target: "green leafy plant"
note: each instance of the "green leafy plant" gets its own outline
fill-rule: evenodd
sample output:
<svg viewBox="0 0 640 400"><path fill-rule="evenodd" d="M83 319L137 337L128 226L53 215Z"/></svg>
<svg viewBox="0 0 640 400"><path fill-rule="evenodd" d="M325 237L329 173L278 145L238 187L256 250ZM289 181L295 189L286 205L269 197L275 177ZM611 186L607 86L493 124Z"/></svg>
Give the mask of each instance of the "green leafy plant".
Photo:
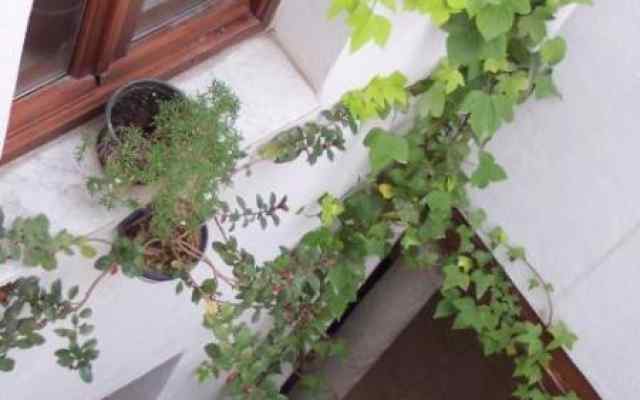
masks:
<svg viewBox="0 0 640 400"><path fill-rule="evenodd" d="M171 236L180 225L192 230L197 229L220 205L218 194L221 186L227 184L238 160L244 156L239 147L241 136L233 127L239 108L239 101L226 85L217 81L212 84L207 92L194 98L177 98L159 103L159 113L154 116L151 136L138 126L130 126L120 130L116 138L107 135L106 147L110 148L103 176L90 178L87 183L88 190L99 197L105 205L126 204L131 202L126 189L133 184L141 184L155 188L155 194L151 205L154 214L151 224L154 235L164 239Z"/></svg>
<svg viewBox="0 0 640 400"><path fill-rule="evenodd" d="M304 155L312 166L323 156L333 160L336 151L344 150L346 129L356 135L363 122L416 106L418 113L409 132L393 132L374 127L363 139L369 151L370 173L365 180L342 198L329 193L320 198L319 227L305 234L296 246L282 249L276 258L260 263L230 233L236 225L279 223L278 212L287 210L286 196L257 197L255 209L238 197L236 209L218 199L216 190L231 179L239 155L237 134L228 123L237 115L236 101L211 97L167 103L155 121L163 141L149 143L133 128L126 131L133 139L117 151L104 176L89 181L89 189L100 194L106 204L122 200L118 189L138 181L159 186L154 203L154 235L170 235L181 225L193 229L212 217L219 235L212 248L233 271L233 276L224 276L209 258L203 257L213 276L197 284L185 269L180 271L176 294L190 288L192 302L205 304L203 323L213 338L204 348L207 358L196 372L200 382L224 374L233 399L283 399L275 378L289 368L302 374L310 356L344 355L346 348L326 335L327 326L342 316L364 279L365 260L388 255L400 231L399 249L406 262L416 268L439 268L443 276L442 297L434 317L452 319L452 329L474 330L486 355L505 354L513 358L518 386L513 396L523 400L576 400L577 394L550 395L542 383L554 350L572 346L577 338L564 323L553 323L552 287L528 260L522 247L512 244L502 227L487 227L485 211L472 208L468 192L506 179L507 173L485 146L502 125L514 119L514 107L532 97L542 98L558 94L551 73L567 52L561 38L548 38L546 24L568 0L333 0L329 16L345 15L352 30L352 50L371 42L384 45L393 29L386 14L401 8L427 15L447 32L447 56L428 77L411 85L401 73L375 77L367 87L346 93L340 103L323 113L319 119L285 131L259 150L260 158L284 164ZM19 305L33 302L32 310L48 309L32 319L53 321L71 316L71 328L56 332L69 340L69 348L57 351L58 364L79 370L82 379L91 380L90 362L98 355L92 339L81 344L78 337L93 330L82 320L90 313L82 309L95 284L80 305L69 304L77 289L69 290L69 300L62 299L59 282L46 291L31 277L0 288L0 299L6 307L0 324L0 370L14 368L7 351L43 341L35 329L16 330ZM55 254L79 248L86 256L96 256L88 247L90 239L62 233L52 236L42 216L37 221L18 218L10 230L0 229L0 263L11 259L51 269L57 265ZM549 313L543 323L523 319L521 297L492 254L499 252L525 265L531 273L531 287L546 293ZM129 276L139 276L145 257L145 244L119 237L95 264L104 277L117 269ZM210 155L199 152L207 168L181 153L193 144L211 145L221 137L230 142L222 159L206 159ZM237 296L232 301L221 299L219 286L222 282L234 288ZM270 317L269 329L259 334L250 327L250 322ZM193 246L182 249L193 255Z"/></svg>
<svg viewBox="0 0 640 400"><path fill-rule="evenodd" d="M70 323L71 327L54 329L57 335L68 339L68 346L55 352L59 365L72 370L77 370L82 380L88 383L92 381L92 361L98 357L97 342L94 338L81 342L80 338L88 336L93 332L93 326L87 322L92 312L86 305L95 286L91 287L80 301L74 301L79 293L78 285L69 288L65 296L61 280L55 280L48 289L42 285L38 276L29 276L20 278L0 286L0 310L2 314L0 321L0 371L8 372L14 369L15 362L11 355L11 351L29 349L46 343L42 331L49 325L63 321ZM13 261L29 267L40 267L48 271L56 270L58 263L58 259L61 254L72 255L77 251L83 256L90 259L95 257L97 253L91 243L97 240L86 237L73 235L65 230L51 234L47 217L43 215L16 218L9 227L4 225L4 214L0 208L0 265ZM95 284L104 278L109 271L106 271L97 278Z"/></svg>
<svg viewBox="0 0 640 400"><path fill-rule="evenodd" d="M129 126L119 131L117 137L107 136L104 146L108 149L104 175L90 178L87 183L89 191L98 196L105 205L127 204L138 206L128 195L128 187L138 183L153 188L154 194L149 207L149 217L139 222L140 228L131 230L130 236L144 247L143 257L146 267L170 276L178 276L190 268L201 255L199 229L212 216L217 215L221 222L228 222L234 225L239 221L246 225L257 220L265 228L268 219L279 224L278 212L286 210L286 198L277 200L271 197L272 203L267 207L262 198L258 197L257 212L247 208L244 200L239 199L240 210L231 210L230 206L219 198L218 192L230 182L231 176L235 173L237 161L246 155L240 150L241 136L234 127L239 109L239 100L223 82L214 81L207 92L194 98L178 98L159 102L159 112L154 117L150 133L138 126Z"/></svg>
<svg viewBox="0 0 640 400"><path fill-rule="evenodd" d="M315 345L329 340L319 332L334 318L339 318L341 307L352 299L361 279L364 257L371 255L385 256L391 243L390 225L404 232L401 241L402 257L417 268L440 266L444 279L441 302L434 317L453 317L453 329L475 330L486 355L505 353L515 359L514 377L520 382L514 396L523 399L577 399L575 392L552 397L541 384L553 351L560 347L571 347L576 338L563 323L553 324L553 306L548 293L553 289L527 259L523 248L510 244L505 231L498 227L485 231L485 212L471 208L467 192L473 187L481 189L508 178L505 170L485 147L502 125L513 120L515 107L533 95L537 98L559 95L552 78L553 69L566 54L566 46L562 38L548 38L546 25L558 9L571 1L496 0L491 2L408 0L402 3L405 9L428 15L447 32L447 58L426 78L410 86L400 73L375 77L367 87L347 93L338 107L344 107L358 124L369 119L386 117L392 109L405 111L409 97L417 97L418 116L412 129L403 136L374 127L364 139L370 154L371 173L365 186L341 199L328 195L321 199L323 227L301 239L300 247L307 247L309 238L325 237L327 247L317 246L318 260L305 269L314 271L314 283L302 282L308 289L296 294L292 316L311 309L319 331L309 332L308 327L290 323L286 329L273 329L261 337L251 336L252 346L240 353L256 355L250 362L257 362L261 354L282 351L282 343L296 343L298 348L276 362L270 359L271 371L263 370L248 381L241 379L245 371L242 363L230 360L217 364L218 353L211 354L200 370L201 378L227 369L236 398L275 398L269 378L289 364L298 369ZM387 15L376 13L383 7L387 13L399 9L400 1L334 0L329 14L333 17L344 14L352 31L352 49L356 50L369 42L384 44L391 31ZM504 251L512 261L520 261L531 270L533 286L547 293L549 316L543 323L528 322L522 318L521 298L491 253ZM238 269L274 270L271 263L258 267L231 246L237 260L248 260L249 265L233 264ZM284 135L267 144L271 154L277 154L290 144ZM217 339L235 354L234 340L219 337L219 326L207 321ZM261 298L248 296L255 304L242 306L257 308L273 302L272 297ZM228 312L217 324L230 324L229 315L240 315L243 307ZM241 299L256 286L239 287ZM327 261L324 256L331 260L349 260L348 267ZM277 323L283 318L278 309L270 312ZM284 253L287 260L298 250L293 249ZM469 172L468 164L475 158L477 162ZM301 272L291 272L294 279ZM546 340L545 327L551 338Z"/></svg>

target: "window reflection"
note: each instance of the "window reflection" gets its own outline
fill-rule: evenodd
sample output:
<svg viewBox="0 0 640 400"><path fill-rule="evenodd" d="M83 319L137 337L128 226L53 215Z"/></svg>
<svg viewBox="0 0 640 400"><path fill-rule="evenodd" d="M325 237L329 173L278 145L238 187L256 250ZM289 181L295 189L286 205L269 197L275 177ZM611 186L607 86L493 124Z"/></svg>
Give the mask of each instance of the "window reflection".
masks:
<svg viewBox="0 0 640 400"><path fill-rule="evenodd" d="M35 0L29 22L20 66L18 82L16 88L16 96L25 94L47 83L66 75L73 53L76 34L80 25L85 0Z"/></svg>
<svg viewBox="0 0 640 400"><path fill-rule="evenodd" d="M198 11L202 6L206 6L216 0L145 0L143 3L142 11L138 20L133 40L139 39L148 34L173 22Z"/></svg>

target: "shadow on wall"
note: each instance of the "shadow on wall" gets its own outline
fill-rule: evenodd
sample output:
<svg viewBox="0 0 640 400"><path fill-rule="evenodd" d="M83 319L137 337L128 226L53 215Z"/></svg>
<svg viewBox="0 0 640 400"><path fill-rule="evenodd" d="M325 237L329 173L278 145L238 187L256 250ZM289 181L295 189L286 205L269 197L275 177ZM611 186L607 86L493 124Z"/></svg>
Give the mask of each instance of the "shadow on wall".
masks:
<svg viewBox="0 0 640 400"><path fill-rule="evenodd" d="M137 379L102 400L154 400L158 398L181 358L183 354L178 354L141 377Z"/></svg>

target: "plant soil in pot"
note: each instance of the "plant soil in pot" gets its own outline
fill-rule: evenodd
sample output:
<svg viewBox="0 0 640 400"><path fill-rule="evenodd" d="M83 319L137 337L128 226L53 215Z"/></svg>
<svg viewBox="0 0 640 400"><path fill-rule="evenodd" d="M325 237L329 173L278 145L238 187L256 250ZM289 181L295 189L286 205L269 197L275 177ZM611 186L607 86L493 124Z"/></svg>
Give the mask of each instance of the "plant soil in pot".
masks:
<svg viewBox="0 0 640 400"><path fill-rule="evenodd" d="M146 154L145 149L155 140L154 136L155 130L154 119L160 111L161 103L176 99L185 97L182 91L165 82L154 80L141 80L131 82L112 95L106 107L106 128L101 131L98 137L97 148L98 158L103 169L114 154L115 146L129 146L132 151L136 151L142 155ZM142 157L139 161L142 168L147 161ZM132 131L131 128L137 128L139 131ZM137 137L134 133L139 133L141 137Z"/></svg>
<svg viewBox="0 0 640 400"><path fill-rule="evenodd" d="M145 268L143 274L144 278L159 282L167 281L179 278L182 273L191 271L202 258L208 241L208 228L204 224L198 230L192 231L185 228L176 227L176 231L171 237L164 239L157 238L152 232L151 223L153 214L151 208L142 208L135 211L120 223L117 228L118 234L143 245L144 249Z"/></svg>

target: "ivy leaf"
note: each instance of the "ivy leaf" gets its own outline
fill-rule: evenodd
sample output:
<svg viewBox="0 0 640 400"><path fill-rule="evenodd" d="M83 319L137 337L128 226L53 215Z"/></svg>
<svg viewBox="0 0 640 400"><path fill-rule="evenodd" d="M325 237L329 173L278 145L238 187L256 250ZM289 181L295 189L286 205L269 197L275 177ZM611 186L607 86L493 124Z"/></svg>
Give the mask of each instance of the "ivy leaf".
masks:
<svg viewBox="0 0 640 400"><path fill-rule="evenodd" d="M418 105L419 116L426 117L430 115L436 118L442 117L445 108L446 100L446 91L442 84L434 84L430 89L421 96Z"/></svg>
<svg viewBox="0 0 640 400"><path fill-rule="evenodd" d="M452 204L451 194L447 192L443 191L431 191L426 197L426 201L428 206L431 211L440 214L444 214L450 212Z"/></svg>
<svg viewBox="0 0 640 400"><path fill-rule="evenodd" d="M459 87L461 87L465 85L464 77L457 67L453 67L447 62L443 62L434 73L433 77L436 81L441 83L445 86L446 94L450 94L455 91Z"/></svg>
<svg viewBox="0 0 640 400"><path fill-rule="evenodd" d="M454 264L451 264L443 267L444 279L442 290L445 291L455 288L459 288L466 291L469 287L471 280L469 275L462 270L459 266Z"/></svg>
<svg viewBox="0 0 640 400"><path fill-rule="evenodd" d="M471 177L471 183L475 186L482 189L486 188L490 183L502 181L507 179L507 174L503 168L495 162L493 155L485 151L481 151L479 158L479 165Z"/></svg>
<svg viewBox="0 0 640 400"><path fill-rule="evenodd" d="M345 12L349 13L353 11L358 4L359 0L332 0L330 7L327 14L328 18L333 18L337 17L341 13Z"/></svg>
<svg viewBox="0 0 640 400"><path fill-rule="evenodd" d="M574 344L578 338L574 333L570 331L564 322L560 322L555 325L549 329L549 330L553 337L553 341L547 346L548 350L554 350L562 347L566 347L567 349L572 350Z"/></svg>
<svg viewBox="0 0 640 400"><path fill-rule="evenodd" d="M414 10L431 17L434 23L439 26L448 21L453 11L449 6L450 4L450 0L405 0L404 4L406 10ZM461 0L455 0L459 3Z"/></svg>
<svg viewBox="0 0 640 400"><path fill-rule="evenodd" d="M450 298L444 297L438 302L434 315L434 319L439 319L448 317L455 314L457 311Z"/></svg>
<svg viewBox="0 0 640 400"><path fill-rule="evenodd" d="M530 0L510 0L506 3L510 5L514 12L519 14L524 15L531 13L531 5Z"/></svg>
<svg viewBox="0 0 640 400"><path fill-rule="evenodd" d="M548 74L537 77L534 82L535 88L535 95L537 99L541 99L549 97L561 97L560 94L553 81L552 75Z"/></svg>
<svg viewBox="0 0 640 400"><path fill-rule="evenodd" d="M476 269L471 275L471 281L474 283L475 287L476 300L480 300L491 286L495 283L495 275L488 273L486 273L479 269Z"/></svg>
<svg viewBox="0 0 640 400"><path fill-rule="evenodd" d="M359 275L356 266L353 265L347 262L340 262L332 267L327 276L328 281L330 282L334 292L336 295L342 298L341 300L347 303L352 300L352 296L348 295L351 293L355 293L355 289L357 286L359 279Z"/></svg>
<svg viewBox="0 0 640 400"><path fill-rule="evenodd" d="M530 85L529 78L526 73L513 73L511 74L503 74L498 77L499 81L497 86L497 90L503 94L513 102L517 102L521 96L522 93L528 90Z"/></svg>
<svg viewBox="0 0 640 400"><path fill-rule="evenodd" d="M332 195L328 193L322 197L321 202L321 220L324 226L331 226L337 217L339 217L345 210L345 208L341 201Z"/></svg>
<svg viewBox="0 0 640 400"><path fill-rule="evenodd" d="M453 303L458 311L458 313L454 321L453 329L464 329L471 328L478 332L482 329L483 324L480 312L474 300L470 297L464 297L453 301Z"/></svg>
<svg viewBox="0 0 640 400"><path fill-rule="evenodd" d="M545 41L540 50L543 61L548 64L553 65L560 63L564 58L566 54L567 48L565 40L561 36L556 38Z"/></svg>
<svg viewBox="0 0 640 400"><path fill-rule="evenodd" d="M378 185L378 190L384 199L392 199L394 196L394 187L391 185L387 183L383 183L383 184Z"/></svg>
<svg viewBox="0 0 640 400"><path fill-rule="evenodd" d="M479 90L476 90L469 93L466 97L462 105L462 111L471 114L470 121L471 126L479 142L484 143L489 140L501 125L503 120L511 120L513 111L513 102L504 96L493 96Z"/></svg>
<svg viewBox="0 0 640 400"><path fill-rule="evenodd" d="M538 44L546 37L547 33L546 22L549 16L547 11L545 11L543 7L538 7L532 14L521 17L518 23L518 31L521 36L528 36L534 44Z"/></svg>
<svg viewBox="0 0 640 400"><path fill-rule="evenodd" d="M384 46L389 38L391 30L391 24L389 20L383 16L375 14L374 10L370 8L368 4L361 2L349 16L346 22L352 30L351 39L351 51L355 52L371 41L373 41L380 46Z"/></svg>
<svg viewBox="0 0 640 400"><path fill-rule="evenodd" d="M448 35L446 44L449 61L455 65L468 65L476 61L480 58L483 47L485 43L481 35L476 29L472 28L458 32L452 32Z"/></svg>
<svg viewBox="0 0 640 400"><path fill-rule="evenodd" d="M501 4L499 5L489 5L481 9L476 18L476 22L478 29L486 41L492 40L503 34L507 33L513 25L514 21L514 11L508 4Z"/></svg>
<svg viewBox="0 0 640 400"><path fill-rule="evenodd" d="M365 146L369 147L369 156L371 168L373 173L379 172L393 162L407 163L409 155L409 146L406 138L399 136L393 135L379 128L375 128L369 132L364 142Z"/></svg>
<svg viewBox="0 0 640 400"><path fill-rule="evenodd" d="M347 108L353 117L361 121L365 121L375 117L383 117L393 107L407 107L409 99L409 94L406 88L407 79L402 73L396 72L388 76L377 76L373 78L365 88L347 92L341 99L342 104Z"/></svg>
<svg viewBox="0 0 640 400"><path fill-rule="evenodd" d="M544 346L541 338L542 332L542 327L538 324L534 324L527 322L522 325L525 331L515 337L516 341L526 346L528 350L528 354L531 355L542 352L544 350Z"/></svg>
<svg viewBox="0 0 640 400"><path fill-rule="evenodd" d="M526 252L524 248L523 247L519 247L515 246L517 247L510 247L508 251L508 254L510 261L523 260L527 259L526 258Z"/></svg>

